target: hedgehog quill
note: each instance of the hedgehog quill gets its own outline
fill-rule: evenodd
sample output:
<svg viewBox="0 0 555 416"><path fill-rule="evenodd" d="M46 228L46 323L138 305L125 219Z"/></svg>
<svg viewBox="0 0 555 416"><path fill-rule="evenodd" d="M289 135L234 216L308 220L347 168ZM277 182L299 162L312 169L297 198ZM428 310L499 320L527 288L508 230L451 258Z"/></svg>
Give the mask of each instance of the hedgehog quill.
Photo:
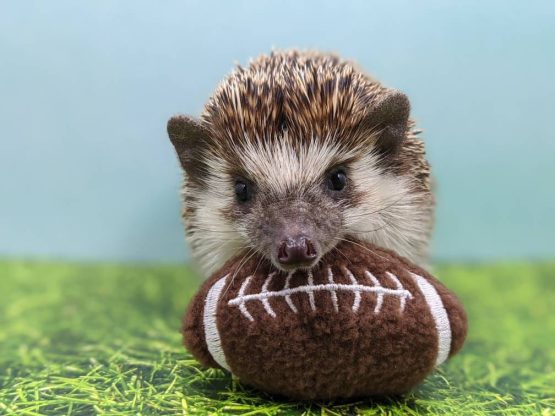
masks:
<svg viewBox="0 0 555 416"><path fill-rule="evenodd" d="M207 278L189 305L182 325L185 347L205 366L227 370L249 385L268 392L302 400L319 400L404 394L462 348L467 331L466 313L455 295L424 270L433 222L434 205L429 168L423 145L410 115L409 99L399 91L382 86L351 63L333 55L314 52L280 51L254 59L247 67L237 67L216 89L199 120L179 114L168 121L168 132L184 171L182 215L193 256Z"/></svg>
<svg viewBox="0 0 555 416"><path fill-rule="evenodd" d="M193 257L207 277L230 258L248 248L272 262L278 269L310 268L342 240L354 238L390 249L418 264L425 264L433 220L434 201L431 190L429 165L425 158L424 145L409 117L410 103L403 93L386 87L362 72L352 63L333 55L312 52L282 51L257 58L246 67L237 67L216 89L199 120L184 116L173 117L168 124L168 132L185 172L183 191L183 217L187 238Z"/></svg>

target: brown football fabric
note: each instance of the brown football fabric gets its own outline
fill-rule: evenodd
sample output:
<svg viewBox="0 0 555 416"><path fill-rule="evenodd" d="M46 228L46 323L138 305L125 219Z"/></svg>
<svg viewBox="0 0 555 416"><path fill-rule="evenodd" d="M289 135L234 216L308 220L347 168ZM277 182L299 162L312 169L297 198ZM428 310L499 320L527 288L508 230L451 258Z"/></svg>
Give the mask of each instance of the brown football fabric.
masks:
<svg viewBox="0 0 555 416"><path fill-rule="evenodd" d="M268 392L299 399L330 399L403 394L422 381L437 365L460 350L467 332L467 320L463 307L454 294L425 271L392 252L369 244L343 243L325 256L311 272L303 271L288 274L277 270L268 262L256 257L241 265L242 256L230 260L224 267L205 282L190 304L183 322L184 343L187 349L205 366L228 369L244 383Z"/></svg>

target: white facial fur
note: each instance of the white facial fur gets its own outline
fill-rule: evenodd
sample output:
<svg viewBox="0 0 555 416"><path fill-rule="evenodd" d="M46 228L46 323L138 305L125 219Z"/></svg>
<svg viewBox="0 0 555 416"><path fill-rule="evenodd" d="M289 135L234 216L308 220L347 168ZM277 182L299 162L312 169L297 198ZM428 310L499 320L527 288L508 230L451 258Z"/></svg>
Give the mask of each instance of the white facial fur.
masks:
<svg viewBox="0 0 555 416"><path fill-rule="evenodd" d="M270 142L245 140L237 145L237 152L241 155L242 167L250 179L256 182L259 191L285 197L289 189L318 189L326 172L336 164L353 159L349 166L349 186L353 186L364 195L361 204L342 210L343 226L336 238L338 243L343 238L364 240L391 249L417 263L422 263L425 259L431 217L426 204L422 203L421 196L412 189L410 179L386 173L377 163L377 157L366 149L347 148L340 145L341 141L331 137L326 140L312 140L297 152L290 138L285 136L281 139ZM216 154L206 154L210 169L207 191L195 192L194 198L186 198L190 188L185 187L186 204L194 208L194 216L185 220L193 227L187 236L194 258L207 278L231 257L249 248L248 255L256 253L256 242L251 241L243 224L230 222L222 212L236 204L233 186L234 178L228 177L228 161Z"/></svg>
<svg viewBox="0 0 555 416"><path fill-rule="evenodd" d="M432 219L429 205L422 201L423 195L414 191L410 178L386 173L377 166L375 157L371 154L364 156L352 163L350 177L355 185L366 192L364 203L346 210L344 214L345 233L357 238L392 250L418 264L422 264L426 262L429 233Z"/></svg>

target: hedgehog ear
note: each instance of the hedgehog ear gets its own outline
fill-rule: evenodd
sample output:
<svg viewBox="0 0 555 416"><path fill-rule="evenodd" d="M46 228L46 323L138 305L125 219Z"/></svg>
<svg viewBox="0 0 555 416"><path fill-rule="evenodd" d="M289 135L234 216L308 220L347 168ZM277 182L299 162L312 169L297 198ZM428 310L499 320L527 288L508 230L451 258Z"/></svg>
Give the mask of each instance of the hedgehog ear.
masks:
<svg viewBox="0 0 555 416"><path fill-rule="evenodd" d="M366 122L368 127L379 132L379 136L376 143L380 154L385 155L395 154L404 141L409 126L410 104L407 96L401 92L396 90L387 90L386 94L378 101L370 111L367 117Z"/></svg>
<svg viewBox="0 0 555 416"><path fill-rule="evenodd" d="M190 117L183 115L177 115L171 118L170 118L167 124L167 131L171 141L174 146L182 167L186 169L192 163L194 163L194 155L199 145L207 140L209 135L207 129L202 126L200 122Z"/></svg>

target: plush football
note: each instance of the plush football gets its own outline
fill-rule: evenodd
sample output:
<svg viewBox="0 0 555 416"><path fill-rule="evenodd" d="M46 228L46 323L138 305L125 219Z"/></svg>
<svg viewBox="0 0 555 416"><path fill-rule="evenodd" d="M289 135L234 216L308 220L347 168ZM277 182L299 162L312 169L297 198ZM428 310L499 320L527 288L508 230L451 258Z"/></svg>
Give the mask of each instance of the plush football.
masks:
<svg viewBox="0 0 555 416"><path fill-rule="evenodd" d="M224 267L205 282L190 304L184 319L183 330L185 346L204 366L227 369L244 383L269 392L299 399L326 399L403 394L421 382L433 369L458 351L464 342L467 329L466 315L458 299L447 288L421 268L390 251L367 244L343 243L323 258L312 271L280 272L259 257L242 264L240 256L229 261Z"/></svg>

